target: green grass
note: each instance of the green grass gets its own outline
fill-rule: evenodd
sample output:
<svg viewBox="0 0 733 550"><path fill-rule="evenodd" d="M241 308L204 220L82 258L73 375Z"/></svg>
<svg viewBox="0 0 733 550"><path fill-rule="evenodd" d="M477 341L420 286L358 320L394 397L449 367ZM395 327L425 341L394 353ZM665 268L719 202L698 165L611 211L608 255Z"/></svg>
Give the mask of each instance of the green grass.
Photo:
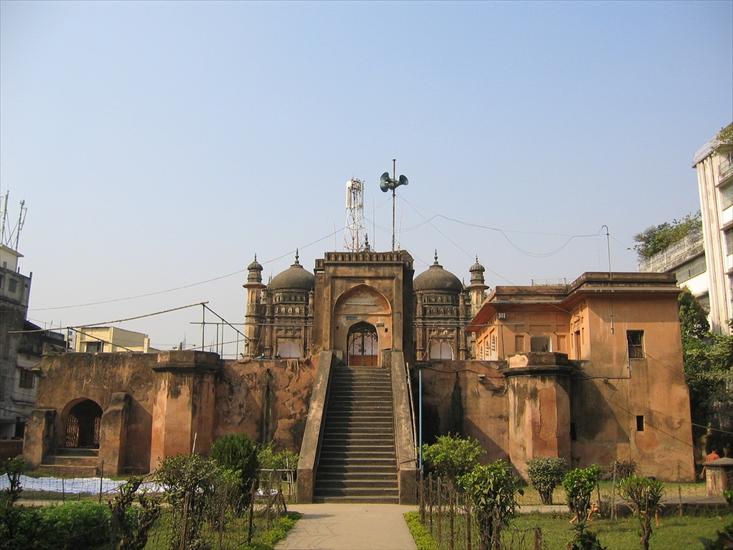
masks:
<svg viewBox="0 0 733 550"><path fill-rule="evenodd" d="M420 521L418 512L408 512L403 515L418 549L419 550L438 550L438 546L434 538L430 534L428 530L424 527Z"/></svg>
<svg viewBox="0 0 733 550"><path fill-rule="evenodd" d="M717 532L733 522L733 515L729 513L723 515L673 516L661 518L659 527L655 527L651 540L650 549L665 550L674 548L703 549L702 539L715 539ZM574 533L567 514L527 514L516 517L509 528L504 532L503 541L505 548L513 550L534 549L535 528L541 529L543 541L548 550L565 550ZM638 521L634 518L622 518L614 521L604 519L594 520L589 525L589 529L596 533L602 545L610 550L636 550L640 548ZM419 521L419 512L411 512L404 516L419 550L431 550L448 548L449 523L447 517L443 517L441 523L443 538L441 546L437 544L438 522L434 516L433 535ZM458 514L455 518L455 550L464 550L466 537L464 517ZM473 549L477 548L478 534L474 528L472 532Z"/></svg>
<svg viewBox="0 0 733 550"><path fill-rule="evenodd" d="M251 544L247 544L247 517L232 518L227 522L226 529L221 535L208 527L204 528L203 538L210 542L213 548L248 550L272 550L275 544L286 537L302 514L294 512L289 513L273 518L268 529L265 518L258 514L254 517L254 532ZM169 535L171 516L170 512L164 511L161 517L150 532L145 550L167 550L169 545Z"/></svg>
<svg viewBox="0 0 733 550"><path fill-rule="evenodd" d="M680 489L683 499L688 496L701 497L706 496L706 486L704 482L692 483L686 483L664 482L665 499L673 500L677 499ZM524 487L524 496L518 496L519 505L540 505L541 503L539 495L537 491L529 485ZM613 483L610 481L601 481L599 485L601 497L603 501L610 501L612 493L612 487ZM565 493L562 487L558 486L554 491L553 496L553 504L565 504L566 500ZM616 502L621 501L616 487ZM594 491L594 500L596 495Z"/></svg>

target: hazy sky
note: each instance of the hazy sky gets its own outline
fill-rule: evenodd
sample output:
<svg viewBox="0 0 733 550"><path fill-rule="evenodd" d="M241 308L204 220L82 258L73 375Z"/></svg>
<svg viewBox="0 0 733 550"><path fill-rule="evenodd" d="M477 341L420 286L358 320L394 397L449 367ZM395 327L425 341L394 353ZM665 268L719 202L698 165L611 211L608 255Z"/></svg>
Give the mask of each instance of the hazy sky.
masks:
<svg viewBox="0 0 733 550"><path fill-rule="evenodd" d="M378 250L390 249L390 198L378 190L378 178L395 157L411 184L398 190L398 242L416 258L416 273L425 269L437 247L442 265L467 281L474 254L480 255L490 285L575 278L584 271L608 269L605 237L597 237L603 224L610 227L613 269L636 270L633 235L648 227L698 210L696 175L690 164L695 150L733 119L733 10L731 2L577 3L321 3L1 2L0 17L0 191L11 190L11 215L14 219L21 198L30 207L20 242L23 273L34 272L29 317L37 323L78 324L109 320L205 300L229 321L241 323L244 311L243 270L256 251L268 277L288 267L295 247L301 247L301 262L310 269L324 251L343 247L344 206L344 182L354 175L367 181L366 216L370 239ZM147 332L160 348L200 340L199 311L191 310L123 325ZM230 277L176 291L92 306L57 308L162 291L233 273ZM459 223L445 218L500 229L506 233Z"/></svg>

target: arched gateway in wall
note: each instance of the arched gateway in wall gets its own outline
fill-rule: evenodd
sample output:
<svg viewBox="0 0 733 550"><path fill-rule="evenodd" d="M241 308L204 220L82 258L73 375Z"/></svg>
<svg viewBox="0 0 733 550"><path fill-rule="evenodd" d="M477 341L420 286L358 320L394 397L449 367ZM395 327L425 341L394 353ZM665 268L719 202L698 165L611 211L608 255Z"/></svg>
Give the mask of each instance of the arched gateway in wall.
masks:
<svg viewBox="0 0 733 550"><path fill-rule="evenodd" d="M84 399L79 401L70 408L66 418L63 446L67 448L99 448L99 440L101 421L103 412L101 407L95 402L89 399Z"/></svg>
<svg viewBox="0 0 733 550"><path fill-rule="evenodd" d="M352 366L380 366L380 350L392 349L392 313L390 305L386 298L378 291L370 286L362 284L352 288L343 293L337 300L334 309L334 340L336 349L342 350L345 361Z"/></svg>

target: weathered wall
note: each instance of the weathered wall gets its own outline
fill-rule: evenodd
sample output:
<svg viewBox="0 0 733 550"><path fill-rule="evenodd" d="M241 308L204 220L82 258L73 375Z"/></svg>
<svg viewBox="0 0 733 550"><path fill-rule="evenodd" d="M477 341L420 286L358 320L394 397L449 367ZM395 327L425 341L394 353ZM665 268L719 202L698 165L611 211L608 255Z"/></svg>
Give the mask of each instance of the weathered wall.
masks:
<svg viewBox="0 0 733 550"><path fill-rule="evenodd" d="M216 412L214 438L233 433L245 433L259 442L271 441L281 447L299 451L303 435L318 357L302 360L289 359L273 360L225 361L217 382L216 391Z"/></svg>
<svg viewBox="0 0 733 550"><path fill-rule="evenodd" d="M486 451L485 460L508 459L508 406L506 380L499 370L503 363L483 361L442 361L429 363L428 367L423 369L423 435L425 443L432 443L437 436L449 433L459 433L476 438ZM417 402L418 380L417 369L412 369L412 384L417 412Z"/></svg>
<svg viewBox="0 0 733 550"><path fill-rule="evenodd" d="M150 459L153 397L156 389L156 380L152 368L157 362L157 354L92 354L80 353L44 357L39 366L42 372L39 381L36 408L56 409L57 413L55 423L55 446L62 446L68 412L73 405L84 399L95 401L104 410L108 409L113 393L121 391L130 395L129 413L127 417L127 440L123 463L127 471L147 471Z"/></svg>
<svg viewBox="0 0 733 550"><path fill-rule="evenodd" d="M582 364L583 376L573 379L572 413L576 436L572 446L573 462L583 465L592 463L607 464L616 459L635 460L642 474L667 479L694 480L694 470L689 395L684 376L676 300L668 298L646 299L642 308L634 298L618 296L611 300L604 298L589 298L582 314L587 321L590 355ZM630 360L628 356L626 330L644 330L644 358ZM644 431L637 430L637 416L643 417ZM615 320L612 332L610 316L612 312Z"/></svg>

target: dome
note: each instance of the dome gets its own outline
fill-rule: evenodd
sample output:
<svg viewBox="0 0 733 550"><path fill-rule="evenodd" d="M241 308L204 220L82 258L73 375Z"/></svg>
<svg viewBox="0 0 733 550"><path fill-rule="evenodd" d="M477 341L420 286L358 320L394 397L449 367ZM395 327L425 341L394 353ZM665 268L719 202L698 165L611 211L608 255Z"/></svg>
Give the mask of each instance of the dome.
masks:
<svg viewBox="0 0 733 550"><path fill-rule="evenodd" d="M302 290L313 290L315 283L315 276L304 268L298 261L299 257L296 251L295 263L291 265L291 267L275 276L267 286L271 290L297 289Z"/></svg>
<svg viewBox="0 0 733 550"><path fill-rule="evenodd" d="M436 251L434 264L426 271L417 276L414 280L413 287L415 291L428 291L426 290L460 292L464 289L461 281L453 274L445 269L439 264Z"/></svg>
<svg viewBox="0 0 733 550"><path fill-rule="evenodd" d="M249 271L257 270L262 272L263 266L257 261L257 257L255 253L254 259L247 267L248 272Z"/></svg>

